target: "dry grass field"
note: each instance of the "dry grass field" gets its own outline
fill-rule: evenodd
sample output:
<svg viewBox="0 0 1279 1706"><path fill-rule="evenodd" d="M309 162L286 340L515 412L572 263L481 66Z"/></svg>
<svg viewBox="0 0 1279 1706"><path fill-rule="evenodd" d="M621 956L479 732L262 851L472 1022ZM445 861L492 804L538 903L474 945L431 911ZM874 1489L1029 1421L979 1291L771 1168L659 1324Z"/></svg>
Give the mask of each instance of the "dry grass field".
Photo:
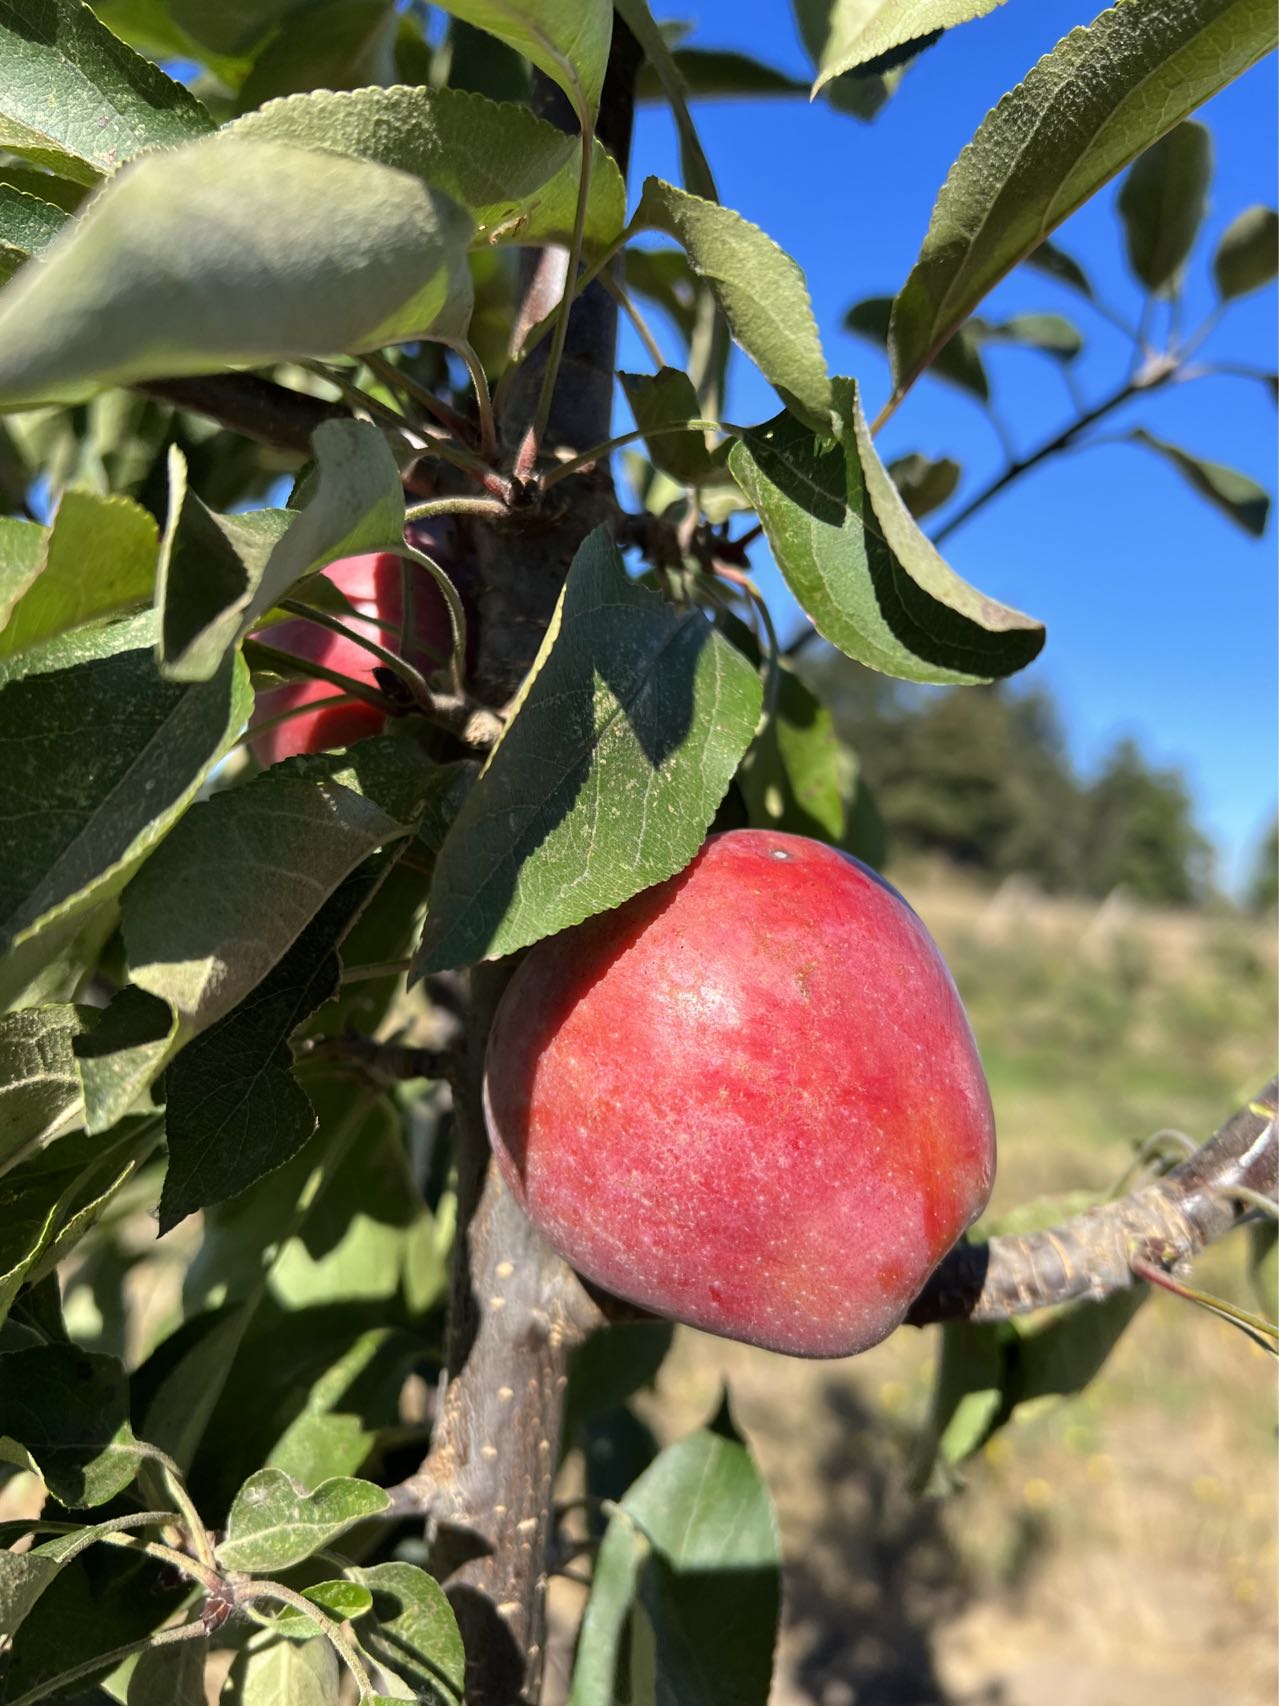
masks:
<svg viewBox="0 0 1279 1706"><path fill-rule="evenodd" d="M1098 1378L1081 1397L1031 1404L965 1468L963 1489L945 1499L918 1499L907 1491L907 1460L928 1396L936 1335L906 1329L863 1357L837 1364L801 1363L683 1332L642 1410L661 1439L672 1439L712 1413L724 1382L776 1498L787 1560L783 1660L773 1706L1271 1706L1275 1699L1276 1393L1273 1362L1243 1336L1196 1306L1161 1293L1145 1303ZM1133 1161L1136 1145L1164 1127L1201 1139L1270 1076L1276 1031L1274 929L1225 914L1146 914L1114 902L1102 908L1044 900L1014 883L992 898L925 877L902 885L941 942L969 1007L991 1078L1002 1146L994 1213L1045 1193L1110 1190ZM1252 1305L1242 1236L1206 1254L1195 1273L1202 1288Z"/></svg>

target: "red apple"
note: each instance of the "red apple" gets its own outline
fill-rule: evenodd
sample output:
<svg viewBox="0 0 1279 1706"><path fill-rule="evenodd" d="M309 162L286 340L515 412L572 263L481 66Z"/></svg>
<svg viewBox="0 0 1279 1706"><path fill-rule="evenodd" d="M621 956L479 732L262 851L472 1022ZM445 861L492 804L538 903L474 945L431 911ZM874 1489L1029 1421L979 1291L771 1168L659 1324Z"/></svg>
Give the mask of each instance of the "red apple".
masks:
<svg viewBox="0 0 1279 1706"><path fill-rule="evenodd" d="M495 1153L507 1184L546 1239L590 1281L644 1308L725 1336L796 1355L833 1357L864 1350L896 1328L929 1274L988 1201L996 1159L992 1107L974 1039L948 970L924 925L897 891L854 858L802 837L745 829L712 837L685 871L618 908L532 947L499 1003L486 1060L486 1112Z"/></svg>
<svg viewBox="0 0 1279 1706"><path fill-rule="evenodd" d="M256 758L264 767L292 755L346 745L381 731L387 718L374 706L359 701L306 713L299 708L332 698L342 689L325 680L303 679L258 694L252 719L253 725L296 709L300 712L254 736L250 744ZM359 615L342 618L348 626L394 651L399 649L403 613L401 559L389 552L343 558L322 571L353 605ZM275 649L322 664L365 685L376 686L374 672L380 661L364 647L311 621L300 617L273 625L260 636ZM425 675L441 667L451 653L452 638L447 606L426 571L416 570L413 633L405 656Z"/></svg>

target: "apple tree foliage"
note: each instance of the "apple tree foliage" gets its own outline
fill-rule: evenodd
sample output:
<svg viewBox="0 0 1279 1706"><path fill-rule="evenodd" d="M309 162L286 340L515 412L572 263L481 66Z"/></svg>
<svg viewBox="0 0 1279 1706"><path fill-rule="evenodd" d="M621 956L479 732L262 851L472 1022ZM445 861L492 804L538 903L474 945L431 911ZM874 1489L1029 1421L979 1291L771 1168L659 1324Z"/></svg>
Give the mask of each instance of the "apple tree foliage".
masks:
<svg viewBox="0 0 1279 1706"><path fill-rule="evenodd" d="M469 1255L444 1069L465 1050L465 974L613 906L684 867L714 824L791 828L877 859L876 813L824 709L787 657L749 572L760 535L818 636L868 667L914 683L1002 680L1039 655L1044 628L960 579L937 545L968 514L1112 414L1211 364L1169 314L1205 208L1212 139L1189 114L1275 44L1269 0L1121 0L1053 45L979 125L940 190L914 266L895 294L854 303L846 323L888 354L893 390L875 421L857 377L831 374L800 263L718 193L689 107L717 93L776 100L807 92L768 58L693 48L643 1L518 0L397 5L388 0L14 0L0 9L0 1229L0 1463L48 1495L4 1526L0 1591L6 1701L202 1702L209 1654L229 1653L228 1702L496 1701L437 1548L450 1491L417 1475L457 1366L448 1274ZM592 1587L577 1643L572 1702L764 1702L778 1612L779 1544L765 1488L727 1412L662 1452L626 1402L661 1362L669 1329L635 1321L585 1339L543 1433L586 1462ZM982 303L1009 270L1025 265L1075 293L1081 315L1111 312L1053 230L1118 173L1126 256L1154 305L1130 372L1055 438L973 493L954 459L881 461L875 431L926 375L988 403L995 352L1016 345L1069 372L1085 333L1056 310L994 320ZM407 568L446 594L454 656L433 678L381 671L382 736L257 770L243 742L256 693L312 666L269 646L284 611L341 626L350 607L319 571L353 553L401 552ZM945 1474L1027 1398L1085 1384L1141 1298L1129 1291L1031 1325L948 1326L922 1476ZM793 0L819 97L862 123L910 92L910 58L992 0ZM562 425L589 302L636 317L653 370L620 374L621 444L609 439L610 372L591 436ZM1269 499L1250 479L1126 416L1125 434L1237 527L1261 535ZM1242 208L1212 258L1220 311L1276 275L1276 212ZM626 183L625 144L631 100L666 102L679 136L682 182ZM778 395L768 420L723 419L728 361L753 362ZM532 630L517 584L548 526L571 538ZM577 293L535 294L530 256L566 248ZM532 1592L566 1547L543 1523L523 1568ZM537 1690L535 1613L519 1697ZM919 523L959 497L931 538Z"/></svg>

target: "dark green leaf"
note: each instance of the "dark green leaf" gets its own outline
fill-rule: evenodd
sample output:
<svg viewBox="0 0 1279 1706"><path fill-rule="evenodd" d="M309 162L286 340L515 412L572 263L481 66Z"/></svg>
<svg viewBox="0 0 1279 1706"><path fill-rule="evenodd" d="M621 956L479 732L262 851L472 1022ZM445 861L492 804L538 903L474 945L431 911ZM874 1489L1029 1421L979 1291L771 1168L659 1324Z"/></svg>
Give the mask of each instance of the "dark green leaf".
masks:
<svg viewBox="0 0 1279 1706"><path fill-rule="evenodd" d="M736 212L650 177L646 180L632 228L661 230L682 243L694 272L709 285L727 321L734 339L802 419L817 431L828 431L832 389L804 275L796 262L767 235Z"/></svg>
<svg viewBox="0 0 1279 1706"><path fill-rule="evenodd" d="M954 493L961 475L961 467L949 458L929 459L916 452L889 463L887 470L912 516L919 519L945 504Z"/></svg>
<svg viewBox="0 0 1279 1706"><path fill-rule="evenodd" d="M288 12L255 61L239 92L238 107L244 112L265 102L312 89L345 90L397 82L394 49L399 27L395 0L318 0L312 4L298 6Z"/></svg>
<svg viewBox="0 0 1279 1706"><path fill-rule="evenodd" d="M779 670L777 699L773 716L759 738L738 778L752 826L804 835L842 846L858 784L857 759L838 737L830 715L794 671L784 665Z"/></svg>
<svg viewBox="0 0 1279 1706"><path fill-rule="evenodd" d="M1071 256L1050 240L1045 239L1024 257L1025 265L1074 289L1091 301L1094 295L1090 282L1083 270Z"/></svg>
<svg viewBox="0 0 1279 1706"><path fill-rule="evenodd" d="M1272 1320L1279 1316L1279 1227L1273 1219L1255 1221L1250 1229L1249 1277L1262 1310Z"/></svg>
<svg viewBox="0 0 1279 1706"><path fill-rule="evenodd" d="M461 1701L464 1683L465 1655L453 1611L439 1584L422 1570L406 1563L392 1562L354 1571L355 1578L373 1594L373 1615L362 1620L357 1630L363 1648L424 1706L451 1706Z"/></svg>
<svg viewBox="0 0 1279 1706"><path fill-rule="evenodd" d="M572 1352L566 1416L567 1432L618 1407L638 1391L652 1385L672 1343L674 1329L670 1322L654 1320L611 1324L606 1330L594 1333Z"/></svg>
<svg viewBox="0 0 1279 1706"><path fill-rule="evenodd" d="M961 327L945 346L938 351L930 366L932 376L947 380L985 401L989 398L989 382L980 351L980 340L973 323ZM887 350L893 297L877 296L856 303L846 313L844 323L848 330L862 335Z"/></svg>
<svg viewBox="0 0 1279 1706"><path fill-rule="evenodd" d="M332 1478L309 1493L280 1470L267 1468L249 1477L239 1492L229 1514L225 1538L216 1551L223 1568L259 1572L279 1571L307 1558L359 1522L384 1511L390 1502L387 1492L371 1483L349 1478Z"/></svg>
<svg viewBox="0 0 1279 1706"><path fill-rule="evenodd" d="M808 85L748 55L731 50L710 50L680 47L672 53L689 98L756 98L770 96L794 96L808 93ZM663 87L655 69L646 62L641 68L636 90L639 101L652 101L664 98Z"/></svg>
<svg viewBox="0 0 1279 1706"><path fill-rule="evenodd" d="M1129 170L1119 194L1118 207L1123 220L1129 262L1136 276L1149 292L1174 291L1205 214L1207 193L1212 171L1212 138L1205 126L1189 120L1175 127L1145 151Z"/></svg>
<svg viewBox="0 0 1279 1706"><path fill-rule="evenodd" d="M159 1206L159 1228L164 1234L189 1213L236 1196L297 1153L316 1130L316 1113L302 1086L294 1079L289 1041L302 1023L338 989L340 970L336 949L384 875L385 864L373 860L344 879L282 959L234 1009L180 1052L166 1080L166 1129L170 1159Z"/></svg>
<svg viewBox="0 0 1279 1706"><path fill-rule="evenodd" d="M846 654L886 674L921 682L970 682L1001 677L1027 665L1043 647L1043 629L1038 623L982 595L954 574L915 524L877 456L852 381L838 380L835 389L841 419L836 438L818 438L787 413L747 433L730 454L730 470L759 513L781 571L818 631Z"/></svg>
<svg viewBox="0 0 1279 1706"><path fill-rule="evenodd" d="M29 1009L0 1017L0 1162L12 1163L13 1156L39 1145L70 1116L80 1103L81 1092L72 1042L88 1026L89 1014L66 1003Z"/></svg>
<svg viewBox="0 0 1279 1706"><path fill-rule="evenodd" d="M472 221L451 199L408 175L368 161L288 144L221 134L183 147L143 156L119 172L51 247L39 268L23 268L0 293L0 407L76 401L112 385L361 349L422 336L463 336L471 310L470 276L464 260Z"/></svg>
<svg viewBox="0 0 1279 1706"><path fill-rule="evenodd" d="M622 1632L646 1558L654 1551L680 1579L678 1623L684 1628L691 1607L702 1606L698 1641L714 1643L708 1670L733 1677L741 1700L766 1699L779 1607L779 1542L767 1490L743 1443L731 1433L705 1428L664 1451L625 1495L601 1546L577 1650L570 1706L591 1706L614 1697L615 1673Z"/></svg>
<svg viewBox="0 0 1279 1706"><path fill-rule="evenodd" d="M1009 1352L1016 1335L1007 1323L981 1324L960 1321L943 1324L938 1337L939 1357L928 1418L916 1444L911 1479L916 1492L948 1492L954 1485L953 1469L979 1449L994 1430L1004 1403L1009 1374Z"/></svg>
<svg viewBox="0 0 1279 1706"><path fill-rule="evenodd" d="M443 9L509 44L564 89L582 122L598 110L612 34L612 6L609 0L448 0Z"/></svg>
<svg viewBox="0 0 1279 1706"><path fill-rule="evenodd" d="M1002 322L973 321L969 324L974 326L983 341L1016 344L1036 349L1064 361L1071 361L1083 350L1083 336L1069 319L1055 313L1028 313L1014 316Z"/></svg>
<svg viewBox="0 0 1279 1706"><path fill-rule="evenodd" d="M73 1508L105 1504L134 1479L141 1462L128 1423L127 1383L123 1368L114 1358L88 1353L68 1344L53 1344L0 1355L0 1459L36 1469L58 1501Z"/></svg>
<svg viewBox="0 0 1279 1706"><path fill-rule="evenodd" d="M129 498L72 489L64 494L25 587L11 587L18 594L9 607L0 634L0 659L29 651L64 632L150 602L156 571L157 538L154 519Z"/></svg>
<svg viewBox="0 0 1279 1706"><path fill-rule="evenodd" d="M680 612L628 579L616 550L600 528L586 540L572 563L562 600L516 713L455 821L436 863L419 970L430 971L507 953L610 908L681 869L695 852L753 734L762 694L755 670L695 611Z"/></svg>
<svg viewBox="0 0 1279 1706"><path fill-rule="evenodd" d="M952 169L936 204L921 254L895 303L891 338L896 392L903 393L999 279L1041 244L1044 237L1134 157L1275 45L1276 19L1268 0L1125 0L1102 14L1092 25L1072 31L990 114Z"/></svg>
<svg viewBox="0 0 1279 1706"><path fill-rule="evenodd" d="M162 681L157 672L151 646L153 626L147 618L108 630L82 631L27 657L0 690L0 732L7 758L0 777L0 820L22 824L0 873L0 953L5 956L3 992L19 990L61 949L89 908L117 894L134 870L174 824L247 720L250 707L247 672L238 660L230 660L213 680L193 686Z"/></svg>
<svg viewBox="0 0 1279 1706"><path fill-rule="evenodd" d="M194 807L130 886L122 907L124 940L133 982L168 1003L181 1017L184 1035L206 1028L228 1013L276 964L342 882L373 849L404 834L406 829L361 796L334 783L304 781L268 771L247 785L218 794Z"/></svg>
<svg viewBox="0 0 1279 1706"><path fill-rule="evenodd" d="M204 1636L189 1640L149 1649L140 1655L129 1678L125 1706L206 1706L205 1666L208 1655L208 1641Z"/></svg>
<svg viewBox="0 0 1279 1706"><path fill-rule="evenodd" d="M1213 268L1218 292L1223 301L1237 298L1269 283L1279 270L1279 214L1273 209L1258 205L1246 209L1234 219L1223 234L1214 257Z"/></svg>
<svg viewBox="0 0 1279 1706"><path fill-rule="evenodd" d="M211 129L209 114L182 85L173 81L114 37L79 0L40 0L36 6L6 7L0 15L0 148L88 185L146 148L180 143Z"/></svg>
<svg viewBox="0 0 1279 1706"><path fill-rule="evenodd" d="M714 473L714 466L706 446L704 430L677 432L669 429L701 416L696 393L687 373L664 367L655 375L620 373L619 378L638 427L645 433L645 442L654 465L681 483L694 486Z"/></svg>
<svg viewBox="0 0 1279 1706"><path fill-rule="evenodd" d="M231 1304L218 1311L185 1322L157 1348L130 1380L135 1422L141 1416L140 1436L170 1456L184 1474L188 1472L222 1391L228 1369L239 1348L252 1314L252 1304Z"/></svg>
<svg viewBox="0 0 1279 1706"><path fill-rule="evenodd" d="M236 515L221 515L209 509L188 486L186 459L176 443L168 453L169 508L159 557L157 606L160 624L160 662L168 679L189 681L208 680L241 637L245 613L274 548L296 517L288 511L264 509Z"/></svg>
<svg viewBox="0 0 1279 1706"><path fill-rule="evenodd" d="M486 248L502 243L569 242L574 222L581 155L580 139L566 135L523 105L501 104L455 88L368 88L344 94L322 91L279 101L230 125L230 134L339 152L414 175L467 210L475 224L473 242ZM616 164L599 143L594 144L584 240L588 254L612 245L626 224L625 186Z"/></svg>
<svg viewBox="0 0 1279 1706"><path fill-rule="evenodd" d="M1265 533L1270 505L1270 495L1248 476L1230 467L1192 454L1141 429L1137 429L1128 435L1131 440L1156 452L1168 460L1195 490L1236 525L1253 537L1260 537Z"/></svg>

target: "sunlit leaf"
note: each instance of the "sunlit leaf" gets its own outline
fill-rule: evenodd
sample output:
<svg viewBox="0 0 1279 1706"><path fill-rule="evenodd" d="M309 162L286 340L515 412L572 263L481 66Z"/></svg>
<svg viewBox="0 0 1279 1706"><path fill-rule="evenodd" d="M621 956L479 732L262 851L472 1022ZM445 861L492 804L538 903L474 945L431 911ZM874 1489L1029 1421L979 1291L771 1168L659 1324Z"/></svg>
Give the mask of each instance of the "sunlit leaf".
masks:
<svg viewBox="0 0 1279 1706"><path fill-rule="evenodd" d="M566 91L580 118L593 116L599 105L612 35L612 6L609 0L446 0L443 9L509 44Z"/></svg>
<svg viewBox="0 0 1279 1706"><path fill-rule="evenodd" d="M424 1571L404 1562L392 1562L354 1571L357 1581L373 1594L372 1615L361 1620L357 1630L362 1644L374 1659L390 1671L412 1697L426 1706L453 1706L462 1699L465 1671L465 1654L453 1611L439 1584Z"/></svg>
<svg viewBox="0 0 1279 1706"><path fill-rule="evenodd" d="M904 392L993 286L1087 198L1188 113L1274 47L1277 20L1268 0L1122 0L1088 26L1074 30L1000 102L956 161L939 196L921 253L894 306L891 339L896 392Z"/></svg>
<svg viewBox="0 0 1279 1706"><path fill-rule="evenodd" d="M226 1536L216 1551L223 1568L261 1572L282 1570L307 1558L359 1522L384 1511L390 1502L387 1492L371 1483L349 1478L332 1478L310 1493L278 1469L264 1469L249 1477L237 1495L227 1519Z"/></svg>
<svg viewBox="0 0 1279 1706"><path fill-rule="evenodd" d="M836 437L816 437L788 413L746 433L730 452L730 470L759 513L781 572L819 632L848 655L884 673L915 681L956 682L997 679L1027 665L1043 647L1042 625L982 594L955 575L915 524L875 451L852 381L836 380L837 407L842 418Z"/></svg>
<svg viewBox="0 0 1279 1706"><path fill-rule="evenodd" d="M633 227L663 231L682 243L694 272L709 284L736 340L798 415L817 431L829 430L830 382L804 275L797 263L766 234L730 208L694 196L652 177L646 179Z"/></svg>
<svg viewBox="0 0 1279 1706"><path fill-rule="evenodd" d="M471 308L470 276L464 261L472 223L463 208L419 179L369 161L287 144L226 134L143 157L121 171L51 245L39 268L23 268L0 292L0 407L76 401L106 386L367 348L420 336L463 336Z"/></svg>
<svg viewBox="0 0 1279 1706"><path fill-rule="evenodd" d="M190 92L119 41L80 0L42 0L38 8L7 6L0 12L0 148L89 185L146 148L181 143L212 128L210 116Z"/></svg>

